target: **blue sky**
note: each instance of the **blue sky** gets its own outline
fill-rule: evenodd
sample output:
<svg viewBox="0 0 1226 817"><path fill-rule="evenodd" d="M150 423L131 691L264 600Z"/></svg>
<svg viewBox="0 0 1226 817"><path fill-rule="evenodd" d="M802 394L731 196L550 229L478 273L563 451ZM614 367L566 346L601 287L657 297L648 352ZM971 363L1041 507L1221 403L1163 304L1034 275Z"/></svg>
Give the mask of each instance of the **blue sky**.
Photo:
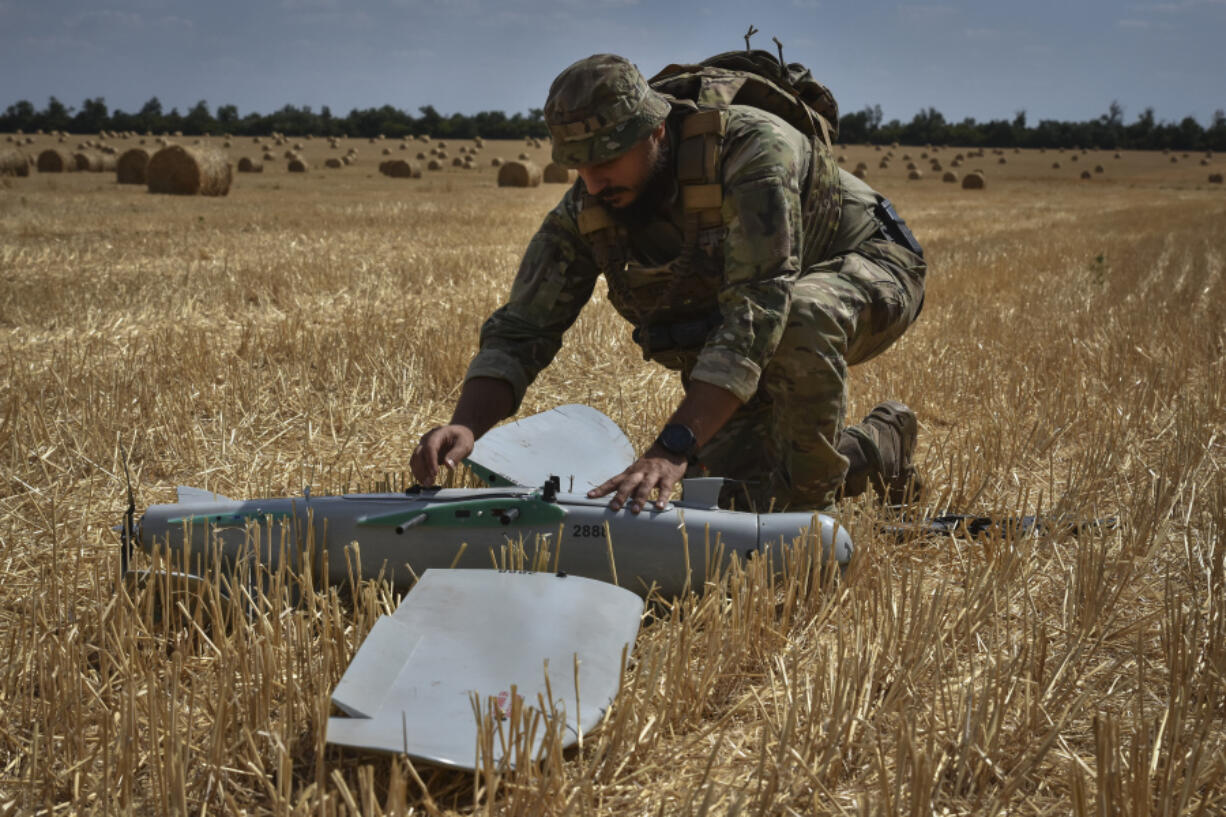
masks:
<svg viewBox="0 0 1226 817"><path fill-rule="evenodd" d="M1040 119L1086 120L1104 113L1113 99L1122 103L1128 123L1148 106L1164 121L1192 115L1206 125L1216 109L1226 108L1226 0L1180 0L1136 3L1099 0L1033 0L1012 3L785 0L778 2L652 2L645 0L76 0L0 0L0 109L22 98L42 108L51 94L72 107L99 95L113 109L136 110L152 96L184 112L202 98L211 105L236 104L241 113L268 112L287 104L331 107L336 114L387 103L411 112L428 103L445 113L486 110L523 111L543 105L549 82L568 63L595 52L626 55L649 75L670 62L688 61L743 46L742 36L750 22L760 29L753 45L773 49L772 36L780 37L787 59L804 62L832 89L844 113L880 103L886 118L908 120L920 109L933 106L951 120L1009 118L1024 108L1032 125Z"/></svg>

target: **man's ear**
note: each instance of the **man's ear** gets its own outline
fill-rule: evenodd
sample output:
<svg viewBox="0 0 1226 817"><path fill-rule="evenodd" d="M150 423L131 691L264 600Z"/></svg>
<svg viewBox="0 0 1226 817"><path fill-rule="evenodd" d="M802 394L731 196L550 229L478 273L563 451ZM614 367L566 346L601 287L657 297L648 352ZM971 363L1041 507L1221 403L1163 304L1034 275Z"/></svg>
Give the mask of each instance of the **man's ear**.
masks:
<svg viewBox="0 0 1226 817"><path fill-rule="evenodd" d="M651 136L654 142L658 144L663 142L666 132L666 121L661 121L661 122L652 133Z"/></svg>

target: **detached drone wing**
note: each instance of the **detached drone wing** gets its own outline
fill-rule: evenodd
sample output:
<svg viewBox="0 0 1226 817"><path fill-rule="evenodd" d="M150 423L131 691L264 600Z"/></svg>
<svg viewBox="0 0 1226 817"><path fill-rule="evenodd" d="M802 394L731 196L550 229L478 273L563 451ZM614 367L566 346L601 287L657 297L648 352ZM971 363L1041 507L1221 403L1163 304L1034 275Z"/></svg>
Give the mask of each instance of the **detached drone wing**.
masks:
<svg viewBox="0 0 1226 817"><path fill-rule="evenodd" d="M493 486L515 485L535 487L541 485L552 475L560 476L562 490L569 492L585 491L619 473L635 461L635 452L624 432L609 417L588 405L569 404L493 429L478 441L472 454L464 461L478 476Z"/></svg>
<svg viewBox="0 0 1226 817"><path fill-rule="evenodd" d="M607 583L561 574L462 569L426 571L393 615L380 618L335 689L331 700L351 717L330 717L326 726L328 744L400 754L452 768L477 769L478 728L472 697L502 720L513 710L512 694L521 699L525 709L538 709L543 699L547 709L541 716L564 718L563 745L569 745L597 725L619 688L622 650L636 638L644 601L634 593ZM493 763L514 762L495 739ZM535 755L547 730L536 729Z"/></svg>

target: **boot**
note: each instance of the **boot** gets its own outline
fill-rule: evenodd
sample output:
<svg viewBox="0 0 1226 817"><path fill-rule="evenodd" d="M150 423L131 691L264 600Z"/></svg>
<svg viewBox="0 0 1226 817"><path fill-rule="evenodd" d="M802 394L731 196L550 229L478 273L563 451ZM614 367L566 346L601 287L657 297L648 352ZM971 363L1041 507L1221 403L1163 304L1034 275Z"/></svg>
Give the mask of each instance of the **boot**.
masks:
<svg viewBox="0 0 1226 817"><path fill-rule="evenodd" d="M919 426L914 413L902 402L885 401L873 408L860 424L842 430L837 446L839 453L848 458L850 464L839 498L849 498L864 493L870 483L883 503L893 505L917 500L922 496L923 482L912 461Z"/></svg>

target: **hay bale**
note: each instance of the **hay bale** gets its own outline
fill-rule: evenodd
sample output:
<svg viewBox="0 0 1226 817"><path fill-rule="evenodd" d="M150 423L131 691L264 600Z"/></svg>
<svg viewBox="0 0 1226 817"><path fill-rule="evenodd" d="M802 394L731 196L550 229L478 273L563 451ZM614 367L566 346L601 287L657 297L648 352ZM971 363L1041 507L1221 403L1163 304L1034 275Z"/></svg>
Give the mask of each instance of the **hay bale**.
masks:
<svg viewBox="0 0 1226 817"><path fill-rule="evenodd" d="M942 177L942 181L945 183L958 183L958 175L950 171L946 171Z"/></svg>
<svg viewBox="0 0 1226 817"><path fill-rule="evenodd" d="M335 157L330 157L325 162L325 166L329 168L336 169L342 168L344 166L341 160Z"/></svg>
<svg viewBox="0 0 1226 817"><path fill-rule="evenodd" d="M402 159L393 159L381 162L379 166L379 171L384 175L395 178L413 178L420 175L420 171L415 168L410 162Z"/></svg>
<svg viewBox="0 0 1226 817"><path fill-rule="evenodd" d="M499 167L503 164L503 160L498 157L494 157L491 161L491 167Z"/></svg>
<svg viewBox="0 0 1226 817"><path fill-rule="evenodd" d="M382 155L387 156L391 156L392 152L391 148L387 147L386 147L381 150Z"/></svg>
<svg viewBox="0 0 1226 817"><path fill-rule="evenodd" d="M998 164L1007 164L1007 159L1003 156L1001 156L998 161Z"/></svg>
<svg viewBox="0 0 1226 817"><path fill-rule="evenodd" d="M431 159L426 168L431 171L437 171L442 169L442 163L437 159Z"/></svg>
<svg viewBox="0 0 1226 817"><path fill-rule="evenodd" d="M986 185L986 179L982 171L975 170L963 177L961 185L962 189L984 189Z"/></svg>
<svg viewBox="0 0 1226 817"><path fill-rule="evenodd" d="M908 180L921 180L923 176L922 172L917 169L914 169L909 172L908 176Z"/></svg>
<svg viewBox="0 0 1226 817"><path fill-rule="evenodd" d="M545 167L543 174L543 182L549 183L572 184L577 176L576 172L552 162Z"/></svg>
<svg viewBox="0 0 1226 817"><path fill-rule="evenodd" d="M521 161L529 161L530 157L528 153L522 152L516 157Z"/></svg>
<svg viewBox="0 0 1226 817"><path fill-rule="evenodd" d="M1095 174L1096 173L1104 173L1105 171L1104 167L1101 165L1096 165L1094 169Z"/></svg>
<svg viewBox="0 0 1226 817"><path fill-rule="evenodd" d="M862 180L865 180L867 177L867 168L863 167L858 167L853 171L853 175Z"/></svg>
<svg viewBox="0 0 1226 817"><path fill-rule="evenodd" d="M348 166L356 161L356 157L350 155L346 155L340 159L344 166Z"/></svg>
<svg viewBox="0 0 1226 817"><path fill-rule="evenodd" d="M1178 163L1179 159L1175 156L1171 156L1170 159L1170 163L1174 164Z"/></svg>
<svg viewBox="0 0 1226 817"><path fill-rule="evenodd" d="M270 152L265 152L262 156L263 161L276 161L276 156Z"/></svg>
<svg viewBox="0 0 1226 817"><path fill-rule="evenodd" d="M1088 170L1084 170L1080 175L1080 179L1084 180L1088 180L1092 179L1092 173Z"/></svg>
<svg viewBox="0 0 1226 817"><path fill-rule="evenodd" d="M1052 163L1052 169L1061 169L1062 166L1060 162L1057 161Z"/></svg>
<svg viewBox="0 0 1226 817"><path fill-rule="evenodd" d="M263 173L263 164L252 160L248 157L242 157L239 161L237 167L238 172L247 173Z"/></svg>
<svg viewBox="0 0 1226 817"><path fill-rule="evenodd" d="M228 194L232 178L231 166L224 154L217 150L205 148L191 148L173 145L160 150L151 157L147 169L147 183L150 193L223 196Z"/></svg>
<svg viewBox="0 0 1226 817"><path fill-rule="evenodd" d="M72 157L78 171L93 172L102 172L104 169L103 159L101 154L91 151L77 151Z"/></svg>
<svg viewBox="0 0 1226 817"><path fill-rule="evenodd" d="M1208 176L1208 182L1214 184L1223 184L1223 174L1219 173L1215 173Z"/></svg>
<svg viewBox="0 0 1226 817"><path fill-rule="evenodd" d="M124 152L118 159L116 169L118 184L146 184L147 180L146 173L150 155L147 151L141 148L133 148Z"/></svg>
<svg viewBox="0 0 1226 817"><path fill-rule="evenodd" d="M528 161L509 161L500 167L497 180L498 186L523 187L536 187L542 182L542 171L535 163Z"/></svg>
<svg viewBox="0 0 1226 817"><path fill-rule="evenodd" d="M424 152L418 152L416 155L416 159L419 161L425 161L427 157Z"/></svg>
<svg viewBox="0 0 1226 817"><path fill-rule="evenodd" d="M76 164L71 154L59 149L46 149L38 155L37 168L40 173L47 172L55 173L66 172L75 172Z"/></svg>
<svg viewBox="0 0 1226 817"><path fill-rule="evenodd" d="M288 172L297 173L304 173L309 172L309 166L302 157L297 157L290 160L287 165Z"/></svg>
<svg viewBox="0 0 1226 817"><path fill-rule="evenodd" d="M457 156L452 160L452 166L458 167L462 167L464 165L464 161L461 157Z"/></svg>
<svg viewBox="0 0 1226 817"><path fill-rule="evenodd" d="M0 151L0 176L9 176L28 177L30 165L25 155L16 150L11 149Z"/></svg>

